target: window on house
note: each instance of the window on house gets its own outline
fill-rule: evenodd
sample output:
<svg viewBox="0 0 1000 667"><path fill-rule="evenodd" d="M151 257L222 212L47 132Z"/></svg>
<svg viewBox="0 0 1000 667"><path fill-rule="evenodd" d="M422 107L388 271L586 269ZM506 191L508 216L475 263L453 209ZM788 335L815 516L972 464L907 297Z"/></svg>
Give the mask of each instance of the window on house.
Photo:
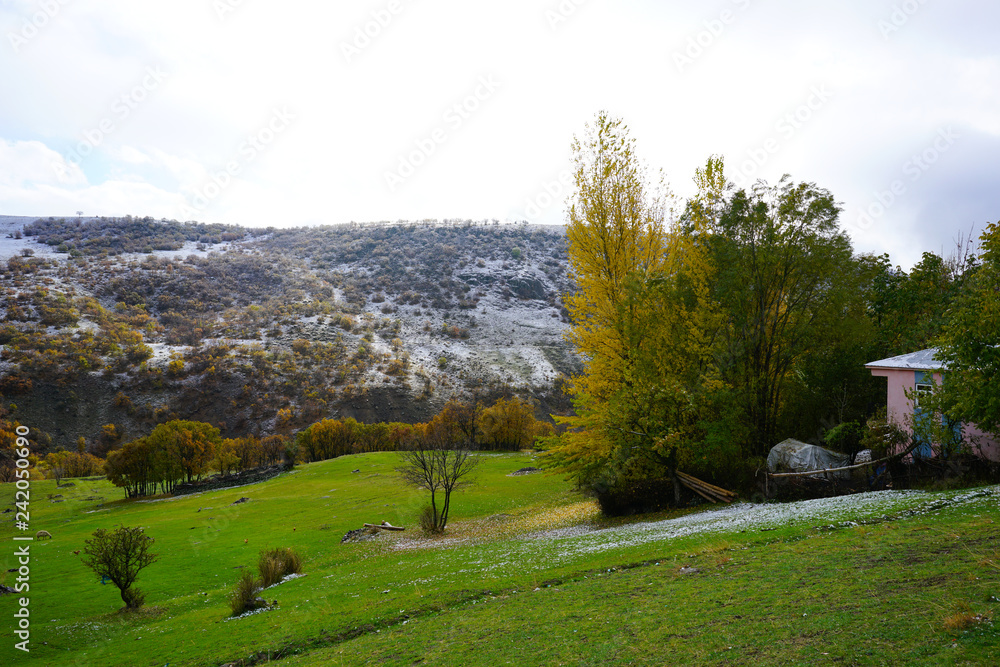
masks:
<svg viewBox="0 0 1000 667"><path fill-rule="evenodd" d="M923 397L928 396L932 393L933 387L931 384L923 383L918 383L915 385L916 393L916 405L920 405Z"/></svg>

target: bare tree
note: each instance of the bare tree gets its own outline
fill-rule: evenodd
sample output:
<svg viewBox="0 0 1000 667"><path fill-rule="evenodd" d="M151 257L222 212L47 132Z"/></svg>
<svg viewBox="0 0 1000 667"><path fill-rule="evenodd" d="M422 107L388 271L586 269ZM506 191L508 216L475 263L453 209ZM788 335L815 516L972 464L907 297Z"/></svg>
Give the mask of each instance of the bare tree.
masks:
<svg viewBox="0 0 1000 667"><path fill-rule="evenodd" d="M96 574L108 579L118 587L122 598L128 609L137 609L143 604L145 596L139 589L133 586L141 570L156 561L157 555L148 552L155 540L144 534L142 527L130 527L120 526L111 532L100 528L93 533L92 539L86 540L84 564L93 569Z"/></svg>
<svg viewBox="0 0 1000 667"><path fill-rule="evenodd" d="M62 480L65 475L65 457L58 457L51 466L50 471L56 482L57 489L62 486Z"/></svg>
<svg viewBox="0 0 1000 667"><path fill-rule="evenodd" d="M421 525L428 531L438 533L443 532L447 524L450 510L450 502L452 492L471 483L469 476L480 462L478 455L467 449L452 449L448 447L453 443L432 430L415 440L411 449L403 450L400 454L403 464L396 469L406 482L427 489L431 493L430 505L421 518ZM443 493L442 505L438 507L438 491Z"/></svg>

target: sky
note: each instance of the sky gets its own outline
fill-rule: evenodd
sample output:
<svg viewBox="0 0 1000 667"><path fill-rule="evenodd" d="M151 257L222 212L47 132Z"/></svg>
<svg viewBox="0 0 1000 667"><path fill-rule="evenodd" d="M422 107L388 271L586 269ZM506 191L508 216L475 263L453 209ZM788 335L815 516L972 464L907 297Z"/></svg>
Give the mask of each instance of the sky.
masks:
<svg viewBox="0 0 1000 667"><path fill-rule="evenodd" d="M681 198L694 193L693 174L712 154L724 157L728 176L737 186L748 187L760 178L774 184L785 174L830 190L842 207L841 222L859 252L888 253L894 263L908 269L926 251L950 255L959 237L977 236L1000 215L1000 46L996 40L1000 3L984 0L717 0L712 2L635 0L510 0L477 4L466 0L376 0L332 2L301 0L0 0L0 215L126 215L278 227L380 220L493 219L563 225L571 179L571 143L601 109L625 121L643 159Z"/></svg>

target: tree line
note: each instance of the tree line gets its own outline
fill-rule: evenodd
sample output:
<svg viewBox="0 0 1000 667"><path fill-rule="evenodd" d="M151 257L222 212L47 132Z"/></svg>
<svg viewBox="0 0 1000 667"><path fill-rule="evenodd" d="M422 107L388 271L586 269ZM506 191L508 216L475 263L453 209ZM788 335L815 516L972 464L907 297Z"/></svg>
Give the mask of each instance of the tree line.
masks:
<svg viewBox="0 0 1000 667"><path fill-rule="evenodd" d="M856 254L839 220L840 208L830 191L785 177L774 185L759 181L750 188L737 189L726 179L723 159L714 156L695 172L696 195L681 202L664 187L653 187L626 124L601 112L582 139L574 140L575 186L568 212L569 259L576 290L566 301L573 323L567 338L585 358L585 371L570 383L577 414L557 419L562 433L547 440L549 465L569 473L610 505L636 510L680 501L674 474L679 469L745 489L771 447L788 436L821 444L826 433L842 422L864 423L885 399L885 387L864 368L866 362L928 347L943 333L973 330L974 308L967 307L969 321L956 325L955 304L981 302L990 294L988 281L970 293L966 286L980 284L984 268L966 244L947 260L927 252L909 272L893 266L887 255ZM958 346L946 348L949 361L959 358ZM956 397L951 405L971 404Z"/></svg>
<svg viewBox="0 0 1000 667"><path fill-rule="evenodd" d="M179 483L197 481L214 470L224 475L282 463L315 462L352 454L386 451L405 451L428 445L441 449L516 450L532 446L537 437L551 435L553 426L535 419L532 402L515 396L486 407L480 403L451 401L427 424L381 423L365 424L352 419L324 419L300 431L290 441L280 434L261 438L250 436L223 439L217 427L201 422L174 420L158 425L148 434L109 452L102 468L110 482L124 488L129 498L172 492ZM92 464L96 457L59 452L50 455L58 476L69 476L66 464L80 456L89 457L86 462Z"/></svg>
<svg viewBox="0 0 1000 667"><path fill-rule="evenodd" d="M535 419L533 403L516 396L507 399L501 398L488 408L479 402L450 400L430 422L417 424L389 423L362 424L349 417L345 420L323 419L296 434L295 443L298 454L307 462L323 460L345 455L383 451L402 451L411 449L419 443L433 443L440 448L492 451L516 451L532 446L536 438L550 435L553 431L551 424Z"/></svg>

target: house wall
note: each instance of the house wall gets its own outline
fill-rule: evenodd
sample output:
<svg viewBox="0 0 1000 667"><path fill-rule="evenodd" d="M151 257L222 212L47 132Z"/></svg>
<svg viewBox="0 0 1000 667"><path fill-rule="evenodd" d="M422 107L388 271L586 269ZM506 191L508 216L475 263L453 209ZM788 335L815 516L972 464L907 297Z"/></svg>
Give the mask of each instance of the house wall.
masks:
<svg viewBox="0 0 1000 667"><path fill-rule="evenodd" d="M1000 443L994 435L986 433L979 429L974 425L964 425L963 432L967 440L973 443L974 451L980 451L982 456L993 461L1000 461Z"/></svg>
<svg viewBox="0 0 1000 667"><path fill-rule="evenodd" d="M887 378L887 417L908 432L911 432L908 417L913 413L913 405L905 392L915 390L917 374L923 372L911 370L871 368L872 376ZM963 426L963 434L984 457L994 461L1000 461L1000 443L996 437L980 430L975 425L967 424ZM942 374L934 374L934 381L939 385L942 381Z"/></svg>

